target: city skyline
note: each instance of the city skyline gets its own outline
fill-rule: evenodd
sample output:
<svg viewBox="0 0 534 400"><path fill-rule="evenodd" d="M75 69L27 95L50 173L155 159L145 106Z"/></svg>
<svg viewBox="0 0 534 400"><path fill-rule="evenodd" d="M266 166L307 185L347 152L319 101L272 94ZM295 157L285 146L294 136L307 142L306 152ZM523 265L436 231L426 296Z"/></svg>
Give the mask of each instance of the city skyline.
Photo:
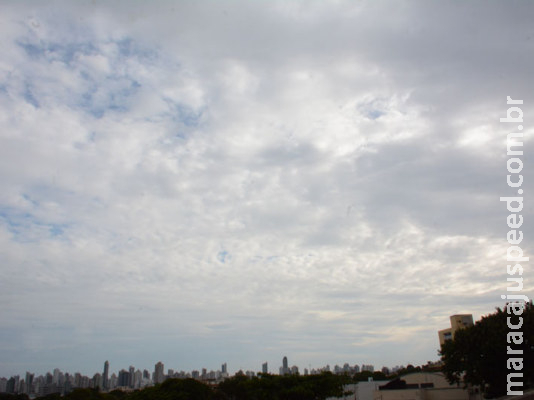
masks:
<svg viewBox="0 0 534 400"><path fill-rule="evenodd" d="M522 102L524 166L523 252L530 256L534 237L533 181L532 176L534 89L532 75L534 2L316 1L101 1L3 1L0 16L0 349L0 377L59 368L65 371L101 372L103 359L113 366L153 366L159 359L180 370L216 369L225 361L230 370L260 370L264 362L276 373L285 354L291 367L363 362L377 366L420 365L439 359L437 331L449 326L449 315L472 314L474 321L503 305L506 290L507 210L500 197L519 193L507 185L506 137L513 125L499 122L507 114L507 96ZM532 293L533 283L526 265L522 291Z"/></svg>
<svg viewBox="0 0 534 400"><path fill-rule="evenodd" d="M175 370L170 368L164 373L164 364L160 360L155 364L152 374L148 369L141 370L132 365L127 369L123 368L117 373L113 372L108 377L110 364L106 359L101 373L96 373L91 377L76 372L62 371L58 368L41 375L37 375L28 371L23 377L16 375L9 378L0 377L0 393L29 395L30 398L41 397L57 393L61 396L67 395L77 389L97 389L104 392L112 392L116 390L128 391L141 389L160 384L169 379L194 379L211 385L220 383L233 376L244 375L250 378L266 373L267 362L262 364L262 372L249 371L238 371L234 374L227 374L227 363L222 363L220 369L215 371L204 368L200 371L196 370L188 372ZM332 368L328 365L318 369L305 369L300 374L297 366L289 367L287 356L283 356L279 375L317 375L326 372L351 376L361 381L362 377L366 379L370 376L379 379L387 377L391 378L392 374L417 370L414 366L409 367L399 366L391 368L384 367L379 371L375 371L374 366L366 364L350 366L347 362L341 367L337 365ZM433 369L437 365L429 364L425 368Z"/></svg>
<svg viewBox="0 0 534 400"><path fill-rule="evenodd" d="M5 376L0 375L0 378L9 378L13 376L17 376L22 377L29 373L39 376L43 376L51 371L55 371L63 373L68 373L72 375L79 373L85 376L90 377L96 374L100 374L102 378L102 386L106 387L104 377L108 371L108 380L113 375L118 376L120 371L125 371L131 373L133 368L134 371L149 371L152 378L157 371L163 372L161 376L168 376L168 372L171 371L178 373L183 372L191 374L194 371L199 371L206 370L225 373L231 376L240 371L244 373L248 371L256 373L282 374L287 374L291 373L291 366L297 366L299 369L299 373L304 373L304 371L313 371L330 370L333 372L340 365L327 363L321 366L316 366L312 367L310 364L303 366L295 365L295 364L290 365L286 356L284 356L280 363L280 367L276 367L277 371L271 370L268 368L269 362L261 362L258 369L250 368L238 368L229 372L226 362L222 363L219 369L200 367L190 370L185 370L179 366L175 365L165 368L165 363L159 360L151 369L143 367L137 367L133 365L117 367L116 369L110 368L111 363L107 359L104 363L103 371L82 371L78 369L71 371L67 371L56 366L44 371L30 371L26 370L25 373L13 373ZM353 367L357 367L357 372L359 372L361 364L361 370L369 370L374 371L374 365L362 363L353 363L343 362L341 365ZM381 370L385 367L393 371L404 367L404 365L386 366L382 366L376 370ZM158 365L161 365L162 369L158 369ZM153 383L161 383L160 381L156 382Z"/></svg>
<svg viewBox="0 0 534 400"><path fill-rule="evenodd" d="M60 375L68 375L72 376L80 374L85 377L89 377L98 375L102 380L101 385L101 389L110 389L105 379L118 378L121 372L125 372L131 375L136 372L141 371L144 377L148 377L146 373L150 374L149 378L152 384L162 383L163 379L167 379L175 376L187 374L189 378L192 373L201 373L205 375L209 369L204 367L189 371L168 367L165 371L165 363L158 361L153 367L152 372L148 369L131 365L127 368L123 366L115 370L110 368L110 361L106 360L101 372L95 371L86 375L78 370L74 372L70 371L65 371L60 368L56 367L40 374L34 371L28 371L24 374L13 374L10 376L0 376L0 378L8 378L16 376L28 378L29 373L32 377L39 376L44 376L50 374L53 376L54 382L58 381ZM403 365L397 365L393 367L384 366L376 369L374 365L362 363L361 368L359 363L351 364L345 362L341 366L337 364L333 365L328 364L312 368L303 367L295 372L300 374L317 373L328 371L335 373L340 373L349 372L353 374L362 371L384 371L385 368L390 372L395 372L406 367ZM236 370L232 373L228 373L227 362L222 363L219 369L214 370L210 368L209 372L214 372L222 374L218 378L232 376L239 373L249 373L260 374L262 373L284 375L293 373L291 369L298 366L294 365L290 366L287 356L284 356L277 374L273 371L269 371L267 362L261 363L261 367L256 370L252 369L245 370L241 369ZM124 385L114 385L117 386L133 386L131 379Z"/></svg>

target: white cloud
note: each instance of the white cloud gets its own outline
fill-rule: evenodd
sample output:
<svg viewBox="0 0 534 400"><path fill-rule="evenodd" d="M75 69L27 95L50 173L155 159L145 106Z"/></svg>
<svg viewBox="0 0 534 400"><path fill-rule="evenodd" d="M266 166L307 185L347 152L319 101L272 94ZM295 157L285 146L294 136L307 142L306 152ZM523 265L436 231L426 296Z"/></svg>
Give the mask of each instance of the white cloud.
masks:
<svg viewBox="0 0 534 400"><path fill-rule="evenodd" d="M385 3L321 3L205 4L197 2L142 4L98 3L57 6L29 3L9 3L0 23L4 52L0 60L0 263L3 276L0 317L9 324L0 341L8 344L0 375L59 367L93 372L108 357L119 368L137 362L143 369L160 359L176 369L215 368L225 360L236 368L254 369L268 359L272 370L284 354L302 366L350 362L384 364L422 363L437 357L437 332L454 312L488 313L498 304L505 281L503 264L506 213L497 198L506 194L503 134L497 118L505 111L505 95L525 96L525 116L531 112L529 25L524 17L533 7L503 9L499 6L387 4L396 12L385 13ZM533 229L525 227L525 248L529 248ZM465 15L482 13L474 26ZM76 358L61 358L70 351L79 353ZM54 354L57 345L70 350ZM33 364L35 353L45 364Z"/></svg>

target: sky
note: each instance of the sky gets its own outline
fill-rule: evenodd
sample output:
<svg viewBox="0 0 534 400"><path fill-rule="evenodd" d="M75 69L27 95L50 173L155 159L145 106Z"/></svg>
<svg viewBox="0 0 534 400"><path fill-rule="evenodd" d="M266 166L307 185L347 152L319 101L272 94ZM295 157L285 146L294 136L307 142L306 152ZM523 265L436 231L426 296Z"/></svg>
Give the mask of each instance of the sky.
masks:
<svg viewBox="0 0 534 400"><path fill-rule="evenodd" d="M498 197L517 195L506 183L506 136L516 125L498 121L507 114L506 96L524 100L524 239L521 245L527 255L532 253L534 235L532 185L534 90L534 4L523 1L457 2L387 1L3 1L0 7L0 376L61 370L91 375L102 370L105 359L114 373L129 366L152 370L158 361L175 370L218 369L226 361L230 374L240 369L260 371L263 361L276 374L284 356L301 369L339 364L418 365L439 359L437 330L449 327L449 315L470 312L476 320L504 305L499 295L506 293L507 206ZM532 274L525 264L523 294L532 294Z"/></svg>

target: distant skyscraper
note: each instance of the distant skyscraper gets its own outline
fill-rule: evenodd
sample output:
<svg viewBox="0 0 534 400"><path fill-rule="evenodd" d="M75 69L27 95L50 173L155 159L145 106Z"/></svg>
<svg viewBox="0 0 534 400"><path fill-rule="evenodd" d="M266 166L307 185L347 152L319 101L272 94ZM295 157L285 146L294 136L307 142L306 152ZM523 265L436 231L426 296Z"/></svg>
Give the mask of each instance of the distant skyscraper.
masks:
<svg viewBox="0 0 534 400"><path fill-rule="evenodd" d="M103 386L104 390L108 390L109 388L109 362L106 360L104 364L103 377Z"/></svg>
<svg viewBox="0 0 534 400"><path fill-rule="evenodd" d="M101 388L102 386L102 375L99 373L95 373L92 380L92 387L95 388Z"/></svg>
<svg viewBox="0 0 534 400"><path fill-rule="evenodd" d="M119 371L119 372L117 385L120 387L128 387L129 383L129 372L123 369Z"/></svg>
<svg viewBox="0 0 534 400"><path fill-rule="evenodd" d="M134 366L130 366L129 369L129 377L128 386L131 388L135 387L134 386L134 381L135 375L134 377L135 372L135 368Z"/></svg>
<svg viewBox="0 0 534 400"><path fill-rule="evenodd" d="M6 393L14 394L16 385L15 379L16 378L12 377L7 381L6 388Z"/></svg>
<svg viewBox="0 0 534 400"><path fill-rule="evenodd" d="M115 389L118 385L118 378L116 374L114 373L112 373L110 378L109 381L109 388L111 389Z"/></svg>
<svg viewBox="0 0 534 400"><path fill-rule="evenodd" d="M262 373L267 374L268 372L268 363L266 362L262 364Z"/></svg>
<svg viewBox="0 0 534 400"><path fill-rule="evenodd" d="M140 388L142 383L142 373L138 368L134 373L134 386L132 386L136 389Z"/></svg>
<svg viewBox="0 0 534 400"><path fill-rule="evenodd" d="M164 364L160 362L158 362L155 366L154 379L154 383L162 383L164 380Z"/></svg>
<svg viewBox="0 0 534 400"><path fill-rule="evenodd" d="M222 364L221 368L221 372L223 373L227 373L227 363L223 363L225 364Z"/></svg>
<svg viewBox="0 0 534 400"><path fill-rule="evenodd" d="M33 393L32 392L32 388L34 376L34 374L29 373L31 372L26 372L26 376L25 381L26 389L24 393L29 394Z"/></svg>
<svg viewBox="0 0 534 400"><path fill-rule="evenodd" d="M286 356L283 357L283 362L282 371L284 375L289 373L288 360Z"/></svg>
<svg viewBox="0 0 534 400"><path fill-rule="evenodd" d="M52 383L56 384L57 386L59 383L59 379L61 371L57 368L55 368L53 372L53 379Z"/></svg>
<svg viewBox="0 0 534 400"><path fill-rule="evenodd" d="M362 364L361 371L363 372L365 371L374 372L374 367L375 366L371 365Z"/></svg>

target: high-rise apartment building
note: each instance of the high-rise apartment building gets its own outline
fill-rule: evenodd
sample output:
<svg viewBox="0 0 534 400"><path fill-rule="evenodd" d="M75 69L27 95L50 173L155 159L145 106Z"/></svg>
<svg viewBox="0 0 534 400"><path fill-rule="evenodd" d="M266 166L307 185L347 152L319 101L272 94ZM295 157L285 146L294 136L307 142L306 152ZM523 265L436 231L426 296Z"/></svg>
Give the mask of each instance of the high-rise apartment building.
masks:
<svg viewBox="0 0 534 400"><path fill-rule="evenodd" d="M92 387L95 388L102 388L102 375L99 373L95 373L92 380Z"/></svg>
<svg viewBox="0 0 534 400"><path fill-rule="evenodd" d="M134 373L133 388L137 389L141 388L142 384L142 373L138 368Z"/></svg>
<svg viewBox="0 0 534 400"><path fill-rule="evenodd" d="M441 346L448 340L454 339L454 335L457 330L465 328L474 325L473 318L471 314L458 314L450 316L451 327L438 331L439 340Z"/></svg>
<svg viewBox="0 0 534 400"><path fill-rule="evenodd" d="M52 383L56 384L57 386L59 383L59 382L61 371L57 368L56 367L53 371L53 378Z"/></svg>
<svg viewBox="0 0 534 400"><path fill-rule="evenodd" d="M110 387L109 382L109 362L106 360L104 364L104 368L102 378L103 382L102 382L104 391L105 390L109 390Z"/></svg>
<svg viewBox="0 0 534 400"><path fill-rule="evenodd" d="M362 372L366 371L373 372L374 372L374 367L375 366L371 365L362 364L361 369Z"/></svg>
<svg viewBox="0 0 534 400"><path fill-rule="evenodd" d="M162 383L164 380L164 364L160 361L155 365L154 378L154 383Z"/></svg>
<svg viewBox="0 0 534 400"><path fill-rule="evenodd" d="M128 387L129 383L129 372L123 369L122 368L119 372L117 386L122 387Z"/></svg>
<svg viewBox="0 0 534 400"><path fill-rule="evenodd" d="M128 387L133 388L134 386L134 381L135 375L134 377L135 372L135 368L134 366L130 366L129 369L129 376Z"/></svg>
<svg viewBox="0 0 534 400"><path fill-rule="evenodd" d="M24 393L29 395L33 393L33 386L34 374L29 373L31 372L26 372L25 385L26 385Z"/></svg>
<svg viewBox="0 0 534 400"><path fill-rule="evenodd" d="M267 374L268 372L268 363L266 362L262 364L262 373Z"/></svg>
<svg viewBox="0 0 534 400"><path fill-rule="evenodd" d="M283 359L283 364L281 370L281 374L284 375L289 373L288 360L286 356L284 356Z"/></svg>

